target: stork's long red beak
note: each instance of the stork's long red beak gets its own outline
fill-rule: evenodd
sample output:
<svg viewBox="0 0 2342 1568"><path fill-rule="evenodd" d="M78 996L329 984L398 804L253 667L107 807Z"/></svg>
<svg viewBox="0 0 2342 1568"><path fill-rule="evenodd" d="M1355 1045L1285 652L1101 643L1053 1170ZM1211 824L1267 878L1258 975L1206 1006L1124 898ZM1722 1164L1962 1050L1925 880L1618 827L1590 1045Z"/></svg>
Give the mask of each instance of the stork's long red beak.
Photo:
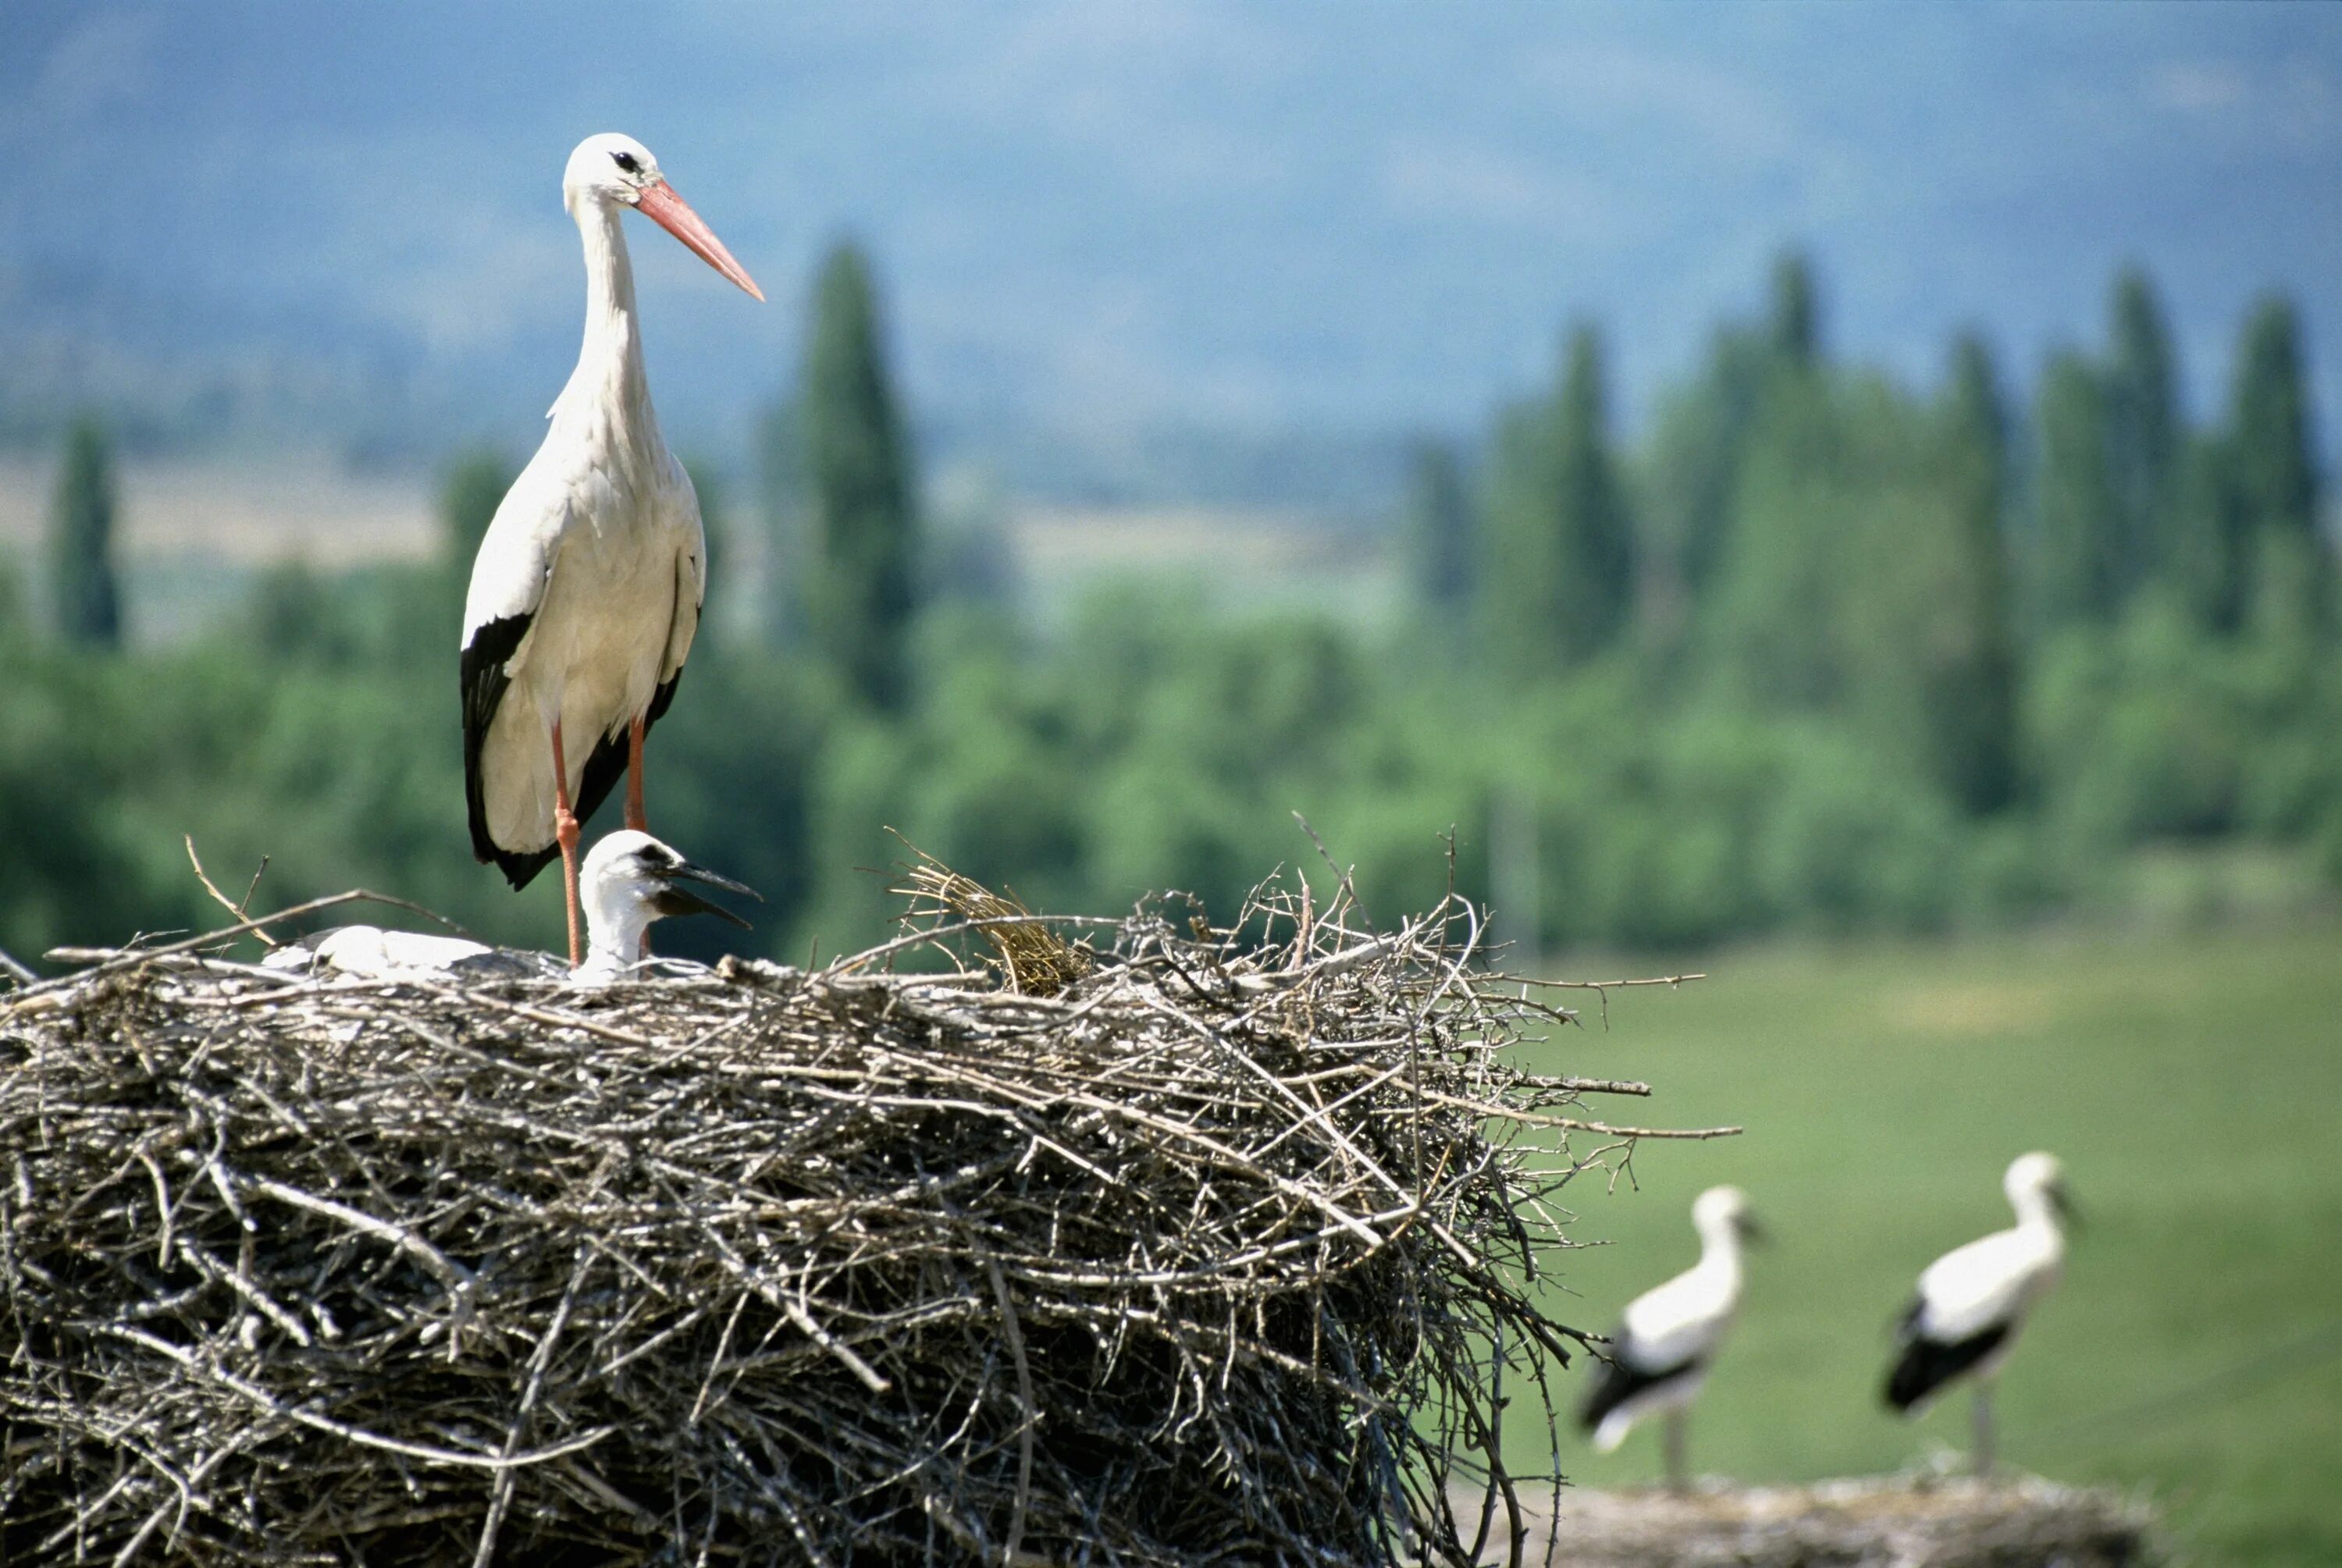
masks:
<svg viewBox="0 0 2342 1568"><path fill-rule="evenodd" d="M638 207L726 278L760 301L766 299L759 287L696 213L663 179L639 189Z"/></svg>

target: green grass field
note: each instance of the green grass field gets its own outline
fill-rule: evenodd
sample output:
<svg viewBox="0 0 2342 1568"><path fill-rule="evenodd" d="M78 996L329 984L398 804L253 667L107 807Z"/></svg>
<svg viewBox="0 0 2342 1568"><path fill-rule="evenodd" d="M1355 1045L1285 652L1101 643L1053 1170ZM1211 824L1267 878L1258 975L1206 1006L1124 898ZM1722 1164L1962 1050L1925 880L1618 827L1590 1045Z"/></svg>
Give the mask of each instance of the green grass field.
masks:
<svg viewBox="0 0 2342 1568"><path fill-rule="evenodd" d="M1602 1112L1660 1125L1746 1124L1745 1136L1704 1144L1645 1142L1614 1193L1590 1175L1573 1183L1576 1240L1617 1243L1560 1259L1573 1298L1554 1303L1563 1321L1606 1331L1626 1299L1694 1260L1686 1207L1699 1188L1726 1180L1746 1187L1775 1243L1755 1256L1739 1329L1691 1423L1695 1469L1756 1483L1902 1468L1967 1442L1965 1397L1907 1424L1878 1404L1891 1320L1924 1264L1951 1246L2010 1222L1997 1183L2011 1156L2038 1146L2063 1157L2087 1227L2072 1239L2063 1289L2041 1308L2001 1382L2002 1460L2065 1482L2120 1483L2151 1498L2197 1561L2266 1564L2342 1563L2342 930L2327 927L2149 938L2040 936L1939 946L1875 945L1749 953L1707 963L1710 978L1678 990L1613 993L1606 1033L1597 1014L1535 1053L1541 1067L1651 1082L1651 1101L1603 1101ZM1569 1435L1563 1467L1582 1486L1642 1483L1658 1473L1657 1431L1647 1426L1606 1458ZM1531 1413L1515 1408L1507 1435L1517 1464L1542 1452ZM1561 1381L1573 1402L1585 1388L1582 1363Z"/></svg>

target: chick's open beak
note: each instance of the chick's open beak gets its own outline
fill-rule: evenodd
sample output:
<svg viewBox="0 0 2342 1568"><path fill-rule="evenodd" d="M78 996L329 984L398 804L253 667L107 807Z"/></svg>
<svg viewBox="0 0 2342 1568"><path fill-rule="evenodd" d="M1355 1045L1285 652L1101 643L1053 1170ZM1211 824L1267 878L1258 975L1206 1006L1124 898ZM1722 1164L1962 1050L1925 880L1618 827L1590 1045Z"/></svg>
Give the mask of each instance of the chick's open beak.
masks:
<svg viewBox="0 0 2342 1568"><path fill-rule="evenodd" d="M713 914L744 929L752 929L750 923L736 913L677 884L688 880L737 893L762 902L761 895L746 884L696 864L686 863L658 874L665 884L651 901L651 907L663 917L700 914Z"/></svg>

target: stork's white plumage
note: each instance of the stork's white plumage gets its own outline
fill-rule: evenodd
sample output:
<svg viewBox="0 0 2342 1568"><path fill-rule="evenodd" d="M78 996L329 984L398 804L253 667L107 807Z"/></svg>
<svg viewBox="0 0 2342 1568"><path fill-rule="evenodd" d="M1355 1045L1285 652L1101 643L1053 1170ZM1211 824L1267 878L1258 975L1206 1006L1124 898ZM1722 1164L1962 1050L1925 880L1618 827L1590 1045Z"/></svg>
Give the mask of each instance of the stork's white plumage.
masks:
<svg viewBox="0 0 2342 1568"><path fill-rule="evenodd" d="M1892 1408L1909 1413L1922 1413L1952 1381L1966 1375L1975 1383L1975 1467L1979 1474L1989 1470L1993 1454L1989 1390L2030 1310L2059 1281L2065 1248L2062 1222L2072 1213L2060 1164L2052 1155L2036 1151L2016 1159L2004 1175L2004 1190L2018 1221L2016 1226L1967 1243L1937 1259L1921 1274L1917 1293L1897 1325L1900 1353L1887 1379L1884 1396Z"/></svg>
<svg viewBox="0 0 2342 1568"><path fill-rule="evenodd" d="M1701 1258L1693 1268L1636 1298L1626 1308L1598 1381L1581 1410L1580 1422L1602 1453L1616 1449L1635 1424L1655 1413L1667 1416L1667 1462L1671 1484L1683 1487L1682 1413L1697 1395L1736 1314L1742 1288L1742 1244L1759 1233L1744 1193L1736 1187L1717 1186L1702 1193L1693 1205L1693 1223L1702 1241Z"/></svg>
<svg viewBox="0 0 2342 1568"><path fill-rule="evenodd" d="M565 171L564 199L583 236L588 305L581 355L569 382L551 408L547 436L501 504L474 562L465 613L461 667L468 817L476 858L497 863L515 888L525 885L557 853L565 861L571 962L578 962L577 830L627 770L626 826L642 829L642 738L666 709L695 636L706 585L706 543L693 484L662 440L646 385L623 214L630 206L652 217L734 283L761 300L754 281L665 180L649 151L626 135L598 135L578 145Z"/></svg>
<svg viewBox="0 0 2342 1568"><path fill-rule="evenodd" d="M458 938L361 925L333 927L275 950L262 960L265 967L378 981L570 976L582 984L606 984L634 969L643 934L652 922L673 914L710 914L746 929L746 920L678 884L697 881L757 898L746 885L693 864L646 832L624 830L606 835L585 859L582 878L589 944L584 962L571 968L543 954L502 950Z"/></svg>

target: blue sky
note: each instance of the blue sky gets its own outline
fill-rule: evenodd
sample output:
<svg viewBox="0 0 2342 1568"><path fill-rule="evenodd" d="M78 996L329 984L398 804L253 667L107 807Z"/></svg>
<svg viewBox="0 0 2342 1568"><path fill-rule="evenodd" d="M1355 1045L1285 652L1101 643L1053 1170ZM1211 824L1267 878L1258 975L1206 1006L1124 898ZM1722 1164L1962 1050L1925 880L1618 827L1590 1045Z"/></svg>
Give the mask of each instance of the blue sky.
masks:
<svg viewBox="0 0 2342 1568"><path fill-rule="evenodd" d="M774 297L756 308L655 231L636 225L655 381L668 420L737 425L794 364L805 282L823 245L851 230L877 255L913 399L929 417L1107 431L1159 422L1360 431L1476 428L1492 404L1544 376L1562 323L1583 313L1608 326L1628 417L1693 361L1719 315L1754 305L1768 257L1793 240L1818 259L1834 349L1929 377L1954 325L1979 321L2021 377L2056 344L2096 339L2113 267L2133 256L2150 265L2175 315L2191 402L2217 400L2236 325L2257 290L2283 285L2305 306L2325 429L2342 399L2342 7L1262 4L345 5L18 5L0 52L0 130L25 182L0 232L0 345L22 381L170 384L233 367L332 389L387 375L419 402L525 444L574 354L582 280L556 185L568 146L602 128L636 134Z"/></svg>

